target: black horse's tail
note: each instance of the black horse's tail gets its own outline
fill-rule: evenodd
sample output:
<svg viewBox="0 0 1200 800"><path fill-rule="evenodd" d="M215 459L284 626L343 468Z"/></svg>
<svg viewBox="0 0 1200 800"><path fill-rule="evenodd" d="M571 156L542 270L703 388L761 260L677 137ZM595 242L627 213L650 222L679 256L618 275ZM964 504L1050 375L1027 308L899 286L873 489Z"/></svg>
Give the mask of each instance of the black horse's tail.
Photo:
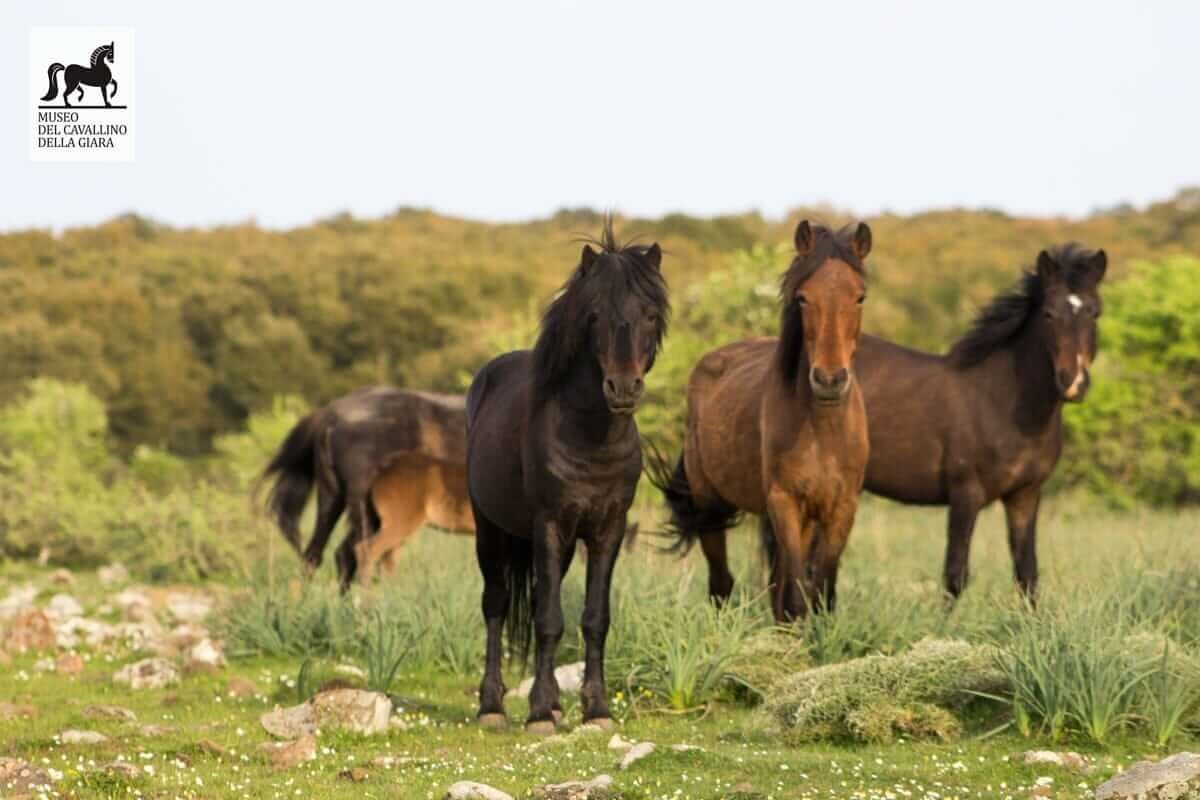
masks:
<svg viewBox="0 0 1200 800"><path fill-rule="evenodd" d="M722 502L701 506L692 493L686 472L682 452L673 467L657 447L648 442L644 442L648 457L647 474L650 483L661 491L671 511L671 518L664 532L677 540L670 550L683 553L688 552L702 534L726 531L738 523L741 514L734 506Z"/></svg>
<svg viewBox="0 0 1200 800"><path fill-rule="evenodd" d="M509 559L506 577L509 593L509 604L506 621L506 626L511 658L526 665L531 647L534 616L532 597L533 587L533 540L516 537L508 537Z"/></svg>
<svg viewBox="0 0 1200 800"><path fill-rule="evenodd" d="M42 101L49 101L53 100L57 97L58 93L56 78L56 73L65 69L64 65L60 63L54 63L49 66L48 71L49 87L47 93L42 97Z"/></svg>
<svg viewBox="0 0 1200 800"><path fill-rule="evenodd" d="M318 413L312 413L300 420L289 433L261 476L260 482L276 476L267 500L267 507L275 519L284 537L297 553L301 553L301 536L298 524L315 479L315 462L318 428Z"/></svg>

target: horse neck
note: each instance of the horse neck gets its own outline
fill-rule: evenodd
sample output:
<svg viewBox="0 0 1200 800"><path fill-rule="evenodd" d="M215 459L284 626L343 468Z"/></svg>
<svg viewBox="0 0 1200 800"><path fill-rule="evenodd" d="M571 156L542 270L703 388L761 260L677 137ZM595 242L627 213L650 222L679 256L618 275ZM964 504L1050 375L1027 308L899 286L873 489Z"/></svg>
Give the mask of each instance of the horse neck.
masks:
<svg viewBox="0 0 1200 800"><path fill-rule="evenodd" d="M632 416L614 415L610 411L603 393L603 374L593 358L582 355L575 358L566 374L538 405L554 403L561 418L572 434L579 436L591 444L601 444L625 436L632 421Z"/></svg>
<svg viewBox="0 0 1200 800"><path fill-rule="evenodd" d="M1023 430L1044 431L1048 425L1057 428L1061 425L1062 400L1056 385L1045 344L1037 333L1035 326L1029 326L1008 344L991 355L981 365L988 379L989 390L986 394L994 404L1001 404L1003 413Z"/></svg>

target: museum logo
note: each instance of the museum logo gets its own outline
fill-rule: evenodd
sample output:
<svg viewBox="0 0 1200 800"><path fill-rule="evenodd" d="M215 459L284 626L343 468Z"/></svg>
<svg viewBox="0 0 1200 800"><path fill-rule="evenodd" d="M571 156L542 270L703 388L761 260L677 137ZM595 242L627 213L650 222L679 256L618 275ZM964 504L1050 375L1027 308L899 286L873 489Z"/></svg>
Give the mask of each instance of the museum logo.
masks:
<svg viewBox="0 0 1200 800"><path fill-rule="evenodd" d="M133 161L133 82L133 35L130 29L100 28L34 28L30 36L31 106L30 157L36 161Z"/></svg>

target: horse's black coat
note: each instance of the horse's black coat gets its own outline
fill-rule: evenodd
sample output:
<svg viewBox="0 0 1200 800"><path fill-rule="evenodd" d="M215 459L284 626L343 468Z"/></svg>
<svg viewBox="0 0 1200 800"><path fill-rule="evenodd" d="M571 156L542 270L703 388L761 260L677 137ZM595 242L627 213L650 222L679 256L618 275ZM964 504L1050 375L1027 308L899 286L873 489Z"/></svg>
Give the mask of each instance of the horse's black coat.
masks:
<svg viewBox="0 0 1200 800"><path fill-rule="evenodd" d="M507 353L489 362L477 375L468 392L468 486L475 517L478 562L484 578L483 612L487 628L486 670L480 689L480 720L487 725L502 720L504 689L500 675L501 630L506 620L513 651L524 657L533 632L536 646L535 681L530 697L529 726L544 733L561 712L553 673L555 650L564 629L559 589L579 540L587 543L587 589L582 628L586 646L586 669L581 695L585 720L608 720L610 716L604 687L603 654L609 621L609 586L641 467L640 439L632 414L666 328L668 306L659 246L617 246L607 224L597 252L585 245L579 266L546 312L534 350Z"/></svg>

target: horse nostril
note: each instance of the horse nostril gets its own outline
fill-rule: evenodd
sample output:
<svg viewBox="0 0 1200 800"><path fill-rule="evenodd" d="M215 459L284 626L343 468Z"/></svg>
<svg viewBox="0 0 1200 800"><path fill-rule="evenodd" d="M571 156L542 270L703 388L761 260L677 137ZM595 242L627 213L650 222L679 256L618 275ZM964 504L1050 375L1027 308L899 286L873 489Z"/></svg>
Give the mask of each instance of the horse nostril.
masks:
<svg viewBox="0 0 1200 800"><path fill-rule="evenodd" d="M849 371L845 368L841 368L834 374L832 385L840 388L845 386L849 379Z"/></svg>
<svg viewBox="0 0 1200 800"><path fill-rule="evenodd" d="M606 378L604 382L604 387L607 394L614 397L617 393L617 387L615 381L611 378Z"/></svg>
<svg viewBox="0 0 1200 800"><path fill-rule="evenodd" d="M632 382L632 390L635 394L639 394L643 391L644 387L644 380L640 377L635 377Z"/></svg>

